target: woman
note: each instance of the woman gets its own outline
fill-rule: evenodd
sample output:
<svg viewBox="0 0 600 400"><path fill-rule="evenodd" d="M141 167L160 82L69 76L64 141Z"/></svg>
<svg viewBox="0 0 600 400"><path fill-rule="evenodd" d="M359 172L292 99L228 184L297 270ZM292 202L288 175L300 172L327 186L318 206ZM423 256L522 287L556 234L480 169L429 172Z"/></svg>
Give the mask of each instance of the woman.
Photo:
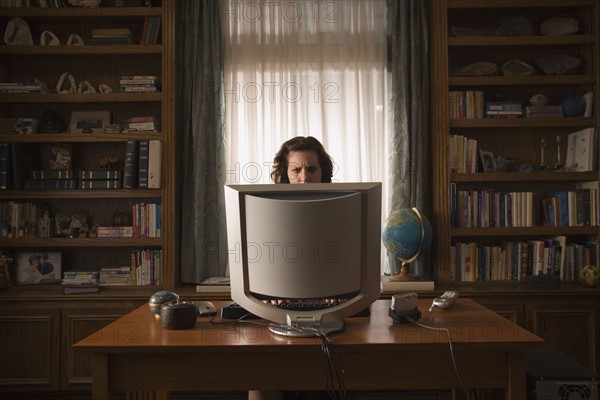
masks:
<svg viewBox="0 0 600 400"><path fill-rule="evenodd" d="M280 149L275 156L271 177L274 183L289 183L293 184L316 183L329 183L332 181L333 169L333 161L322 145L316 138L309 136L307 137L297 136L283 143Z"/></svg>
<svg viewBox="0 0 600 400"><path fill-rule="evenodd" d="M306 137L298 136L284 142L275 156L271 178L276 183L304 184L309 183L331 183L333 174L333 161L320 142L315 138L310 136ZM248 392L248 400L293 400L298 399L309 400L325 398L325 393L322 397L320 392L270 391L253 391Z"/></svg>

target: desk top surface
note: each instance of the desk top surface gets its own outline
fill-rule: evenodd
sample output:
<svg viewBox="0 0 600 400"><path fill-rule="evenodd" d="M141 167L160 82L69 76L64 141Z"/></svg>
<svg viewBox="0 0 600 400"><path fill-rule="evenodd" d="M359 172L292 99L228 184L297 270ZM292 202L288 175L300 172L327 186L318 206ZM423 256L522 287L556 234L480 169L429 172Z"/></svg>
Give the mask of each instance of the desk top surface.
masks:
<svg viewBox="0 0 600 400"><path fill-rule="evenodd" d="M371 307L371 316L346 318L346 330L330 336L330 341L348 350L359 349L369 345L369 351L386 351L397 347L423 349L423 345L436 347L448 345L448 337L445 328L449 331L454 344L459 347L466 343L483 348L513 348L517 349L544 344L542 339L472 300L461 298L448 310L437 309L428 312L431 300L418 299L418 308L423 314L417 323L432 327L434 330L411 324L397 324L388 316L389 300L377 300ZM186 330L167 330L162 328L161 323L145 304L75 344L75 348L82 351L105 353L182 352L200 352L255 351L268 348L283 351L301 348L305 346L320 346L319 338L297 338L283 337L270 332L267 328L267 322L262 320L251 320L244 322L236 322L215 317L199 317L194 327ZM218 309L229 302L215 300L215 305Z"/></svg>

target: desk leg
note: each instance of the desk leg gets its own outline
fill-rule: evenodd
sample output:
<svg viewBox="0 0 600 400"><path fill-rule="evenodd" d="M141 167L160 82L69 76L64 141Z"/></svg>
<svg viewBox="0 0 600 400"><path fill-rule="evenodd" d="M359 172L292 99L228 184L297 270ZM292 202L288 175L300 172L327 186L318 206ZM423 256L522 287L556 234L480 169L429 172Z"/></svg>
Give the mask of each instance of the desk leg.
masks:
<svg viewBox="0 0 600 400"><path fill-rule="evenodd" d="M107 354L93 354L92 375L92 400L107 400L112 398L109 388L108 359Z"/></svg>
<svg viewBox="0 0 600 400"><path fill-rule="evenodd" d="M520 400L526 398L526 378L525 357L524 350L519 351L513 350L508 352L508 387L506 388L505 397L506 400Z"/></svg>

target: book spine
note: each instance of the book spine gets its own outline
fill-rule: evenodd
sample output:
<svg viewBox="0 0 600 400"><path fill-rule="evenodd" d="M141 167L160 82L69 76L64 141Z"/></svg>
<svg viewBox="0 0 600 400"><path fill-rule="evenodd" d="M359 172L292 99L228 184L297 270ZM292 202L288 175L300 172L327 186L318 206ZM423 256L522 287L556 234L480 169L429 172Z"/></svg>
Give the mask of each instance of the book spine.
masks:
<svg viewBox="0 0 600 400"><path fill-rule="evenodd" d="M122 180L115 180L111 179L107 180L99 180L96 179L92 180L78 180L78 188L86 190L93 189L122 189Z"/></svg>
<svg viewBox="0 0 600 400"><path fill-rule="evenodd" d="M159 140L149 140L149 146L148 169L148 188L153 188L157 189L161 188L161 178L162 156L162 142Z"/></svg>
<svg viewBox="0 0 600 400"><path fill-rule="evenodd" d="M118 180L122 179L123 175L123 171L119 170L79 170L78 173L78 179L83 180L97 180L101 179L108 180Z"/></svg>
<svg viewBox="0 0 600 400"><path fill-rule="evenodd" d="M63 179L43 179L45 180L38 179L34 180L28 179L24 181L24 190L32 190L59 189L75 189L77 185L75 180Z"/></svg>
<svg viewBox="0 0 600 400"><path fill-rule="evenodd" d="M136 187L137 183L137 163L138 159L137 150L137 141L127 141L126 146L125 161L124 165L123 184L123 188L130 189Z"/></svg>
<svg viewBox="0 0 600 400"><path fill-rule="evenodd" d="M138 151L139 156L138 161L138 188L148 188L148 178L149 156L149 140L140 141Z"/></svg>
<svg viewBox="0 0 600 400"><path fill-rule="evenodd" d="M10 162L9 158L10 154L10 143L0 143L0 189L9 189Z"/></svg>

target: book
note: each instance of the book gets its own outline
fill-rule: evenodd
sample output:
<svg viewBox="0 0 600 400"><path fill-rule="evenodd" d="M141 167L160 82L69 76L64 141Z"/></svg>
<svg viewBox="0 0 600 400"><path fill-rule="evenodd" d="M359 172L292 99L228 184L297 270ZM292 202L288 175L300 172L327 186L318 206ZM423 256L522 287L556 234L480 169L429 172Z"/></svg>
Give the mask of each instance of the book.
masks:
<svg viewBox="0 0 600 400"><path fill-rule="evenodd" d="M203 293L230 293L231 289L230 284L230 277L209 277L200 282L196 287L196 292Z"/></svg>
<svg viewBox="0 0 600 400"><path fill-rule="evenodd" d="M137 187L137 179L138 157L138 146L136 141L129 140L131 141L127 141L126 146L124 166L123 177L123 188L129 189Z"/></svg>
<svg viewBox="0 0 600 400"><path fill-rule="evenodd" d="M138 188L148 188L148 182L149 150L149 140L143 140L139 141L138 152Z"/></svg>
<svg viewBox="0 0 600 400"><path fill-rule="evenodd" d="M77 172L77 178L81 180L121 180L123 177L123 170L81 170Z"/></svg>
<svg viewBox="0 0 600 400"><path fill-rule="evenodd" d="M162 157L162 142L159 140L149 140L148 171L148 188L152 188L157 189L161 188L161 179Z"/></svg>
<svg viewBox="0 0 600 400"><path fill-rule="evenodd" d="M592 171L595 164L596 152L596 133L595 128L592 127L570 133L567 140L567 154L565 164L565 168L570 171L575 171L579 172Z"/></svg>
<svg viewBox="0 0 600 400"><path fill-rule="evenodd" d="M10 159L11 155L10 143L0 143L0 189L7 189L11 188L12 170L11 172L12 163Z"/></svg>
<svg viewBox="0 0 600 400"><path fill-rule="evenodd" d="M34 170L30 172L30 179L34 180L39 179L54 179L58 180L63 179L74 179L74 172L71 170Z"/></svg>
<svg viewBox="0 0 600 400"><path fill-rule="evenodd" d="M131 31L127 28L96 28L91 30L92 40L93 44L131 44L137 42Z"/></svg>
<svg viewBox="0 0 600 400"><path fill-rule="evenodd" d="M28 190L40 190L65 189L74 189L77 187L76 180L70 179L27 179L24 181L24 185L23 189Z"/></svg>
<svg viewBox="0 0 600 400"><path fill-rule="evenodd" d="M123 183L122 179L79 179L77 185L78 189L82 189L86 190L91 189L121 189Z"/></svg>
<svg viewBox="0 0 600 400"><path fill-rule="evenodd" d="M433 281L392 281L389 276L385 275L381 277L381 288L382 292L397 292L418 291L416 292L425 291L431 291L435 289L435 285Z"/></svg>

